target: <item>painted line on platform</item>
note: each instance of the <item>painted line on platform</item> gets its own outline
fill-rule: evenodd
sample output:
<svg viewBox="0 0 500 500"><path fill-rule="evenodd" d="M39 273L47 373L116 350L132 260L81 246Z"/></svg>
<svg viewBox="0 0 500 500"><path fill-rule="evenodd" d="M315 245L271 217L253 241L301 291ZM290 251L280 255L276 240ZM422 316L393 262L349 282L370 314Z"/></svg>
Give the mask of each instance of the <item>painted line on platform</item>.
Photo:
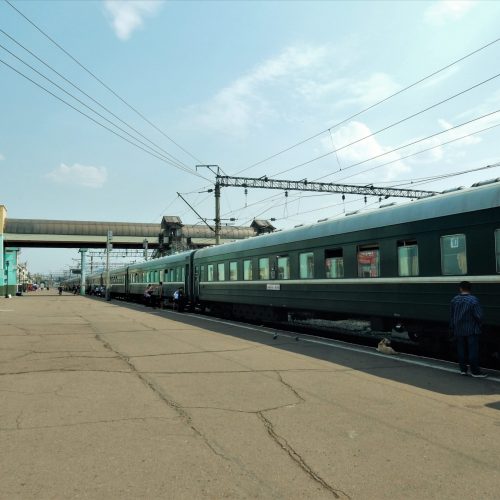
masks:
<svg viewBox="0 0 500 500"><path fill-rule="evenodd" d="M408 359L407 355L387 355L371 349L352 345L346 342L335 340L326 339L320 336L316 339L302 336L298 334L301 341L330 347L334 347L345 350L401 362L417 366L421 366L451 373L458 374L459 373L453 362L433 360L427 361L423 361L419 359ZM173 311L169 311L174 314L202 319L207 321L272 335L274 336L278 331L281 337L285 337L293 340L298 335L274 329L270 330L260 327L254 327L228 321L219 320L189 313L180 313ZM500 383L500 377L490 376L490 374L487 378L483 379ZM436 363L446 363L455 366L453 367L442 366Z"/></svg>

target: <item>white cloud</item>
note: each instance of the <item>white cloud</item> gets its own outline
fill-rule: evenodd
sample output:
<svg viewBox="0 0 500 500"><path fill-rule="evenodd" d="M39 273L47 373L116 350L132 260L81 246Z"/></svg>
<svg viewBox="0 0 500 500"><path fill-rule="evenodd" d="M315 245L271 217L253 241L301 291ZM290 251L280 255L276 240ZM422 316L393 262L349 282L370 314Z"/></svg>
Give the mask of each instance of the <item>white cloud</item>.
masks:
<svg viewBox="0 0 500 500"><path fill-rule="evenodd" d="M428 7L424 14L424 18L427 23L433 25L442 25L450 21L457 21L464 17L470 10L476 6L477 2L470 0L441 0Z"/></svg>
<svg viewBox="0 0 500 500"><path fill-rule="evenodd" d="M216 94L212 99L201 105L189 109L190 121L193 125L207 129L238 135L244 133L250 125L259 125L263 118L276 114L271 98L265 96L266 92L278 91L281 95L284 90L294 89L299 81L303 81L311 71L321 66L329 52L328 48L324 46L307 46L297 47L293 46L286 49L276 57L265 61L251 72L239 78Z"/></svg>
<svg viewBox="0 0 500 500"><path fill-rule="evenodd" d="M105 0L104 5L106 12L111 18L113 28L117 37L123 40L127 40L135 30L143 26L144 18L153 16L161 9L163 2L156 0Z"/></svg>
<svg viewBox="0 0 500 500"><path fill-rule="evenodd" d="M403 162L399 160L400 156L396 151L385 155L378 160L375 160L346 171L347 176L353 176L353 182L365 182L388 181L397 179L399 175L410 170L410 167ZM339 159L343 168L390 151L394 147L390 146L384 148L373 135L361 141L338 152ZM331 139L329 136L322 141L325 149L332 151L332 140L336 148L340 148L357 140L370 135L372 131L366 124L356 121L352 121L340 128L333 133ZM385 163L388 162L395 162L391 164L361 175L356 180L355 171L365 170L377 166L378 163Z"/></svg>
<svg viewBox="0 0 500 500"><path fill-rule="evenodd" d="M365 80L354 82L350 82L346 86L346 90L350 96L338 101L337 105L342 106L354 104L358 106L367 107L391 95L400 89L400 85L398 84L387 74L378 72L373 74Z"/></svg>
<svg viewBox="0 0 500 500"><path fill-rule="evenodd" d="M69 166L62 164L58 167L46 175L46 177L57 183L77 185L84 187L97 188L101 188L107 180L107 171L105 167L86 166L75 163L73 166Z"/></svg>

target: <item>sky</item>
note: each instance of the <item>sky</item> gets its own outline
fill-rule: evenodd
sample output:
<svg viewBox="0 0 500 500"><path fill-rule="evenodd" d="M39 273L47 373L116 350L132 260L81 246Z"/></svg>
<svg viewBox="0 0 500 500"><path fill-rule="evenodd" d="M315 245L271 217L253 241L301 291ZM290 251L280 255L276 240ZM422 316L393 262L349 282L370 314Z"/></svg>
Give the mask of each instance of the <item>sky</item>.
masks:
<svg viewBox="0 0 500 500"><path fill-rule="evenodd" d="M438 191L500 176L498 166L454 176L499 162L500 104L500 39L500 1L341 2L261 1L10 1L0 0L0 203L7 207L9 218L157 222L165 215L178 215L186 225L201 222L178 195L178 191L204 218L214 218L213 175L206 169L195 169L198 164L218 165L223 174L270 178L406 187ZM276 228L286 228L364 208L377 209L379 198L328 194L249 189L222 188L222 217L246 226L255 218L274 219ZM73 265L76 250L23 249L19 260L28 262L31 272L56 272Z"/></svg>

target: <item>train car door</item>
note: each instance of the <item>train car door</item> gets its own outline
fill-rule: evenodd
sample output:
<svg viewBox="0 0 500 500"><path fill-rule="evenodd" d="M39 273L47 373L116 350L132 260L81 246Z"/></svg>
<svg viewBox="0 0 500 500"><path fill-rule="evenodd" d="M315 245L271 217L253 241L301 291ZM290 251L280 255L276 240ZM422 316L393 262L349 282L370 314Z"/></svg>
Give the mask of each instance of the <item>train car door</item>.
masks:
<svg viewBox="0 0 500 500"><path fill-rule="evenodd" d="M125 285L124 283L125 289L125 293L128 297L129 293L129 268L127 267L125 271Z"/></svg>
<svg viewBox="0 0 500 500"><path fill-rule="evenodd" d="M185 264L184 281L184 287L185 295L186 297L190 297L192 293L191 287L190 284L190 268L189 264Z"/></svg>

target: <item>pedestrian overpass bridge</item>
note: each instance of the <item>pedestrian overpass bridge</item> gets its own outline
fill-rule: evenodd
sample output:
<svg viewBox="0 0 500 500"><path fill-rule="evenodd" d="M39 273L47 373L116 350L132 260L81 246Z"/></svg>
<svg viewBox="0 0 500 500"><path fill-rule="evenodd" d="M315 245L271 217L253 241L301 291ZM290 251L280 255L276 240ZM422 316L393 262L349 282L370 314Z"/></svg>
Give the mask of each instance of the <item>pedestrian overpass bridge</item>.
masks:
<svg viewBox="0 0 500 500"><path fill-rule="evenodd" d="M82 221L52 220L20 219L6 219L0 231L3 236L3 243L5 247L33 247L56 248L106 248L108 231L112 231L112 242L114 248L125 248L130 249L143 248L144 240L147 240L148 248L157 248L161 228L160 224L145 223L104 222Z"/></svg>

